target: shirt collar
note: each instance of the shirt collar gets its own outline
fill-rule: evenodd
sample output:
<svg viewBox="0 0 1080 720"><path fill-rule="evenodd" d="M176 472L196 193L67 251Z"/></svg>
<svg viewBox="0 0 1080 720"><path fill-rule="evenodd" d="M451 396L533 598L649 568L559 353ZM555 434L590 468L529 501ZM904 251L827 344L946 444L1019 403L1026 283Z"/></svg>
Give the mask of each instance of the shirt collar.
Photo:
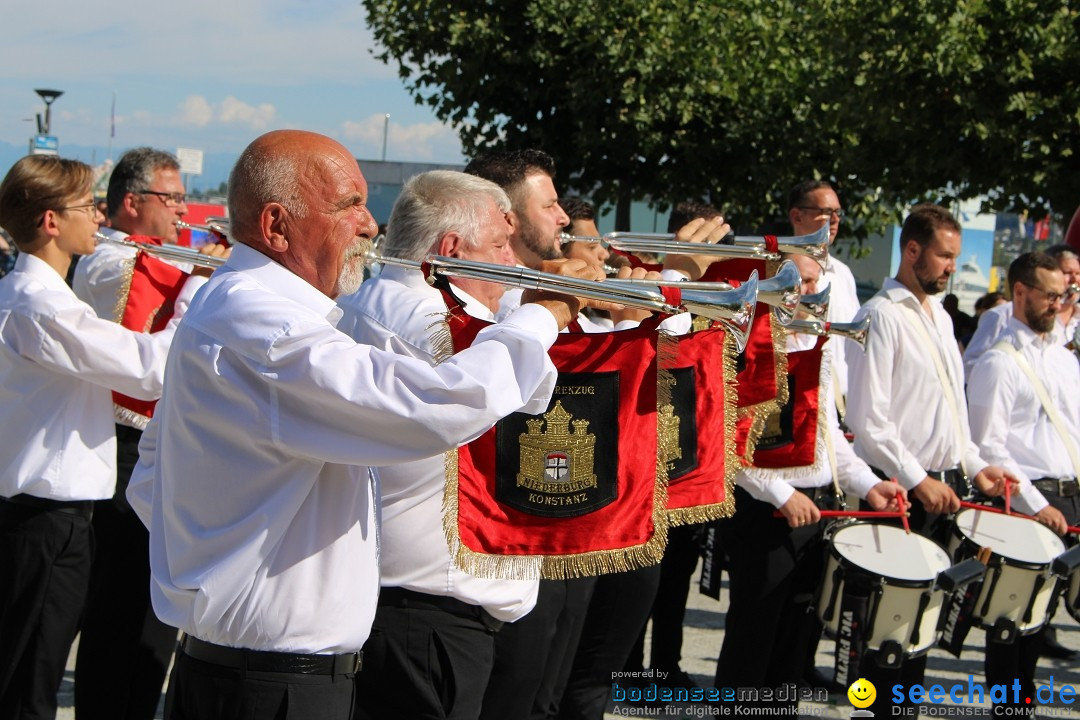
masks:
<svg viewBox="0 0 1080 720"><path fill-rule="evenodd" d="M31 276L49 290L66 292L73 295L73 292L64 279L53 267L43 260L29 253L20 253L16 259L14 270L18 272L23 272Z"/></svg>
<svg viewBox="0 0 1080 720"><path fill-rule="evenodd" d="M1046 334L1042 338L1027 325L1016 318L1015 315L1010 314L1007 321L1006 328L1009 338L1012 338L1013 344L1018 350L1023 349L1026 345L1031 345L1040 350L1048 346L1052 343L1052 332Z"/></svg>
<svg viewBox="0 0 1080 720"><path fill-rule="evenodd" d="M334 301L288 269L261 253L242 243L236 243L223 268L243 273L267 288L272 288L275 293L308 308L335 323L340 319L342 313Z"/></svg>

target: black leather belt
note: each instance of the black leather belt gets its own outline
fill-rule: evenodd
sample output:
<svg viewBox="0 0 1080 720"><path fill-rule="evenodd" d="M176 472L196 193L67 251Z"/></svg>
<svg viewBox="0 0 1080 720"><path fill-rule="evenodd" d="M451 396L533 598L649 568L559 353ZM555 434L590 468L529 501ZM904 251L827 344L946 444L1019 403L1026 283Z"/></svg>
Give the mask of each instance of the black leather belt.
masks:
<svg viewBox="0 0 1080 720"><path fill-rule="evenodd" d="M90 519L93 513L94 501L90 500L69 500L65 501L48 499L25 494L19 494L8 498L0 497L0 502L4 502L48 511L61 513Z"/></svg>
<svg viewBox="0 0 1080 720"><path fill-rule="evenodd" d="M1067 477L1057 478L1046 477L1031 481L1034 487L1042 492L1047 492L1056 494L1061 497L1070 497L1080 494L1080 486L1076 478Z"/></svg>
<svg viewBox="0 0 1080 720"><path fill-rule="evenodd" d="M957 468L939 471L926 471L927 476L940 481L951 487L962 499L968 497L971 493L971 488L967 478L963 471Z"/></svg>
<svg viewBox="0 0 1080 720"><path fill-rule="evenodd" d="M805 495L820 508L830 505L837 501L837 496L834 488L832 484L809 488L796 487L795 490Z"/></svg>
<svg viewBox="0 0 1080 720"><path fill-rule="evenodd" d="M180 648L185 655L200 661L220 666L255 672L285 673L315 675L334 675L353 674L359 672L362 666L362 652L337 655L319 654L299 654L226 647L206 642L185 634L180 643Z"/></svg>
<svg viewBox="0 0 1080 720"><path fill-rule="evenodd" d="M467 603L453 597L428 594L397 587L382 587L380 591L378 605L404 608L413 607L421 607L436 608L457 616L478 620L488 629L494 632L500 631L504 623L493 616L480 606Z"/></svg>

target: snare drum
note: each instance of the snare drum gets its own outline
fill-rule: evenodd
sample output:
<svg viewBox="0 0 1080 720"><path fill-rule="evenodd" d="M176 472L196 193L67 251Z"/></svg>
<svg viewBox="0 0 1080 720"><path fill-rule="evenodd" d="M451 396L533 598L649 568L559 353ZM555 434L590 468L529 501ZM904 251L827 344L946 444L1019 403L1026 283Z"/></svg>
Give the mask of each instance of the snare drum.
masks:
<svg viewBox="0 0 1080 720"><path fill-rule="evenodd" d="M1029 519L965 508L956 515L949 547L950 553L955 560L972 557L980 547L989 547L993 553L980 588L975 586L976 598L972 617L986 629L995 629L998 641L1008 642L1016 633L1026 635L1035 632L1046 623L1057 580L1050 571L1053 560L1065 551L1064 543L1056 534L1042 525Z"/></svg>
<svg viewBox="0 0 1080 720"><path fill-rule="evenodd" d="M855 523L839 527L829 533L830 548L824 577L817 602L817 614L830 637L838 637L841 620L841 605L844 594L859 585L869 588L868 611L863 634L866 649L879 650L885 642L897 643L907 657L922 654L936 643L938 638L938 624L945 593L934 585L938 575L951 566L947 553L933 541L894 526L865 523Z"/></svg>

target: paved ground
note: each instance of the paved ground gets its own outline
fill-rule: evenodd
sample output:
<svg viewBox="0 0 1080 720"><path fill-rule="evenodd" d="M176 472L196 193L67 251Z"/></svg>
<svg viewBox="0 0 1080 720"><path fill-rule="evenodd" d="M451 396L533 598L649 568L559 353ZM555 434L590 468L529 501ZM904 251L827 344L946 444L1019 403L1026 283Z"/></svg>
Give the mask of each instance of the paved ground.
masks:
<svg viewBox="0 0 1080 720"><path fill-rule="evenodd" d="M696 592L696 585L691 593L685 628L683 667L703 687L711 686L718 652L722 642L724 621L727 604L726 585L719 602ZM976 628L968 637L965 651L959 660L939 650L931 651L926 678L928 686L936 682L946 686L961 682L966 686L969 673L979 682L982 672L984 634ZM1036 684L1054 685L1059 690L1065 683L1080 690L1080 663L1042 660L1037 675ZM661 712L635 713L631 716L672 720L717 716L721 714L717 709L702 705L672 704ZM853 709L844 696L830 696L828 703L802 703L799 708L803 716L847 719ZM1055 619L1060 641L1069 647L1080 648L1080 626L1062 611ZM73 651L61 691L59 719L73 720ZM1045 717L1062 717L1080 720L1080 700L1075 708L1059 704L1041 709L1039 714ZM824 640L818 647L817 665L824 672L831 672L833 660L833 644ZM604 718L619 718L641 709L628 703L611 703ZM957 716L962 708L945 709L950 703L939 706L924 706L925 710ZM977 716L991 717L989 705L974 712L986 714ZM964 708L970 715L974 709Z"/></svg>

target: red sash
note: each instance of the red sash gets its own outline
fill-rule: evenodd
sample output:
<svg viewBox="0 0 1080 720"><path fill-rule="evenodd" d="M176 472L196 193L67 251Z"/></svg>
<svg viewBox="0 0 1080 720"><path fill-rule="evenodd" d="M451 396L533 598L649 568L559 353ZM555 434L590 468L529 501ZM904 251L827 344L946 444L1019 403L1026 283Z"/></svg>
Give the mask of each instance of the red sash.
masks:
<svg viewBox="0 0 1080 720"><path fill-rule="evenodd" d="M140 332L156 332L164 328L174 313L174 303L188 277L187 273L140 250L133 261L130 278L118 299L118 321L123 327ZM136 399L114 391L113 395L114 413L117 419L142 429L152 416L157 402ZM131 236L131 240L161 245L161 239L144 236Z"/></svg>
<svg viewBox="0 0 1080 720"><path fill-rule="evenodd" d="M733 486L735 474L740 465L735 454L736 402L734 342L720 326L680 336L675 362L661 364L661 380L670 379L671 406L661 402L660 433L667 461L668 487L668 522L673 525L699 523L730 516L734 510Z"/></svg>
<svg viewBox="0 0 1080 720"><path fill-rule="evenodd" d="M810 466L815 464L819 421L820 397L820 378L822 358L822 347L827 338L822 335L811 349L787 353L789 390L788 399L779 409L766 418L763 431L757 442L753 457L753 466L761 468L784 468Z"/></svg>
<svg viewBox="0 0 1080 720"><path fill-rule="evenodd" d="M560 578L617 572L659 563L666 544L666 471L658 459L657 426L656 318L637 329L610 333L562 333L548 352L559 371L558 385L547 412L540 416L513 413L475 441L447 454L447 484L444 522L448 540L461 568L484 578L534 574L538 560L542 578ZM455 352L469 346L486 322L468 316L449 295L447 323Z"/></svg>

